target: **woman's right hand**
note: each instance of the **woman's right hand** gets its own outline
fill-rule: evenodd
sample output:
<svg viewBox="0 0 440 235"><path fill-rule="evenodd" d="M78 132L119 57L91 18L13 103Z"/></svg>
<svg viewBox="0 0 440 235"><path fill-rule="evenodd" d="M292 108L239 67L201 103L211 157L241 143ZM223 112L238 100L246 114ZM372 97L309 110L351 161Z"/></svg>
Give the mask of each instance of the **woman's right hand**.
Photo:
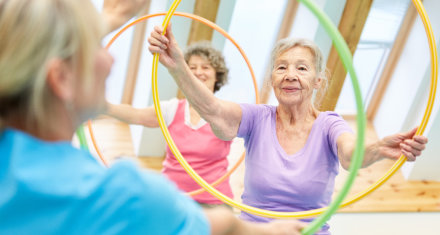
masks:
<svg viewBox="0 0 440 235"><path fill-rule="evenodd" d="M171 29L171 23L166 30L166 34L162 35L163 31L163 27L159 26L155 26L148 39L149 44L150 42L149 50L152 54L157 53L159 54L159 61L171 72L181 69L182 67L186 65L183 54L176 41Z"/></svg>

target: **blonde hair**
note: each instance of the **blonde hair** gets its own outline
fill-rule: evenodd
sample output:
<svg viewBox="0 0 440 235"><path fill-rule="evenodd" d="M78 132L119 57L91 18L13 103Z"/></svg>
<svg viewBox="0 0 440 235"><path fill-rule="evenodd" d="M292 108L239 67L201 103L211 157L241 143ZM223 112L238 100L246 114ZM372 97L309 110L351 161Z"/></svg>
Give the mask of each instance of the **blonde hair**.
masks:
<svg viewBox="0 0 440 235"><path fill-rule="evenodd" d="M38 129L44 131L52 127L50 117L53 109L51 101L55 99L54 95L47 85L47 65L50 60L57 58L64 60L76 73L84 89L91 89L91 80L93 73L94 56L104 32L101 18L92 4L89 0L0 0L0 127L2 126L1 120L12 115L24 116L25 126L36 125Z"/></svg>
<svg viewBox="0 0 440 235"><path fill-rule="evenodd" d="M197 42L190 45L186 50L184 56L186 63L188 63L191 56L195 55L200 56L208 60L215 70L216 72L216 81L214 85L214 92L218 91L221 87L227 83L228 77L228 73L229 71L227 67L223 56L221 52L213 47L208 41L200 41L202 42Z"/></svg>
<svg viewBox="0 0 440 235"><path fill-rule="evenodd" d="M276 59L282 54L286 51L294 47L300 47L307 48L311 51L314 56L315 68L319 77L323 79L324 84L326 84L327 78L327 70L324 61L323 55L321 51L317 45L312 41L308 39L300 38L286 38L278 41L272 51L271 56L271 70L273 70Z"/></svg>

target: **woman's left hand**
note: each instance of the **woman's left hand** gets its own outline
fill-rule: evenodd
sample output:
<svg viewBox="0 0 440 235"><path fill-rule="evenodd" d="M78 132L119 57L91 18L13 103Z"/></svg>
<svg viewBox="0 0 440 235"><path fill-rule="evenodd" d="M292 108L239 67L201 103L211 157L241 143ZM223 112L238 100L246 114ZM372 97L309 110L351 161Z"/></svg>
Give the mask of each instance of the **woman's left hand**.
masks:
<svg viewBox="0 0 440 235"><path fill-rule="evenodd" d="M416 136L415 134L418 128L414 128L414 129L408 132L404 133L400 133L385 137L381 142L380 147L381 155L387 158L398 159L402 154L406 156L408 161L415 161L416 157L420 156L422 152L425 148L428 141L427 137L421 136Z"/></svg>
<svg viewBox="0 0 440 235"><path fill-rule="evenodd" d="M120 27L133 17L137 15L142 9L145 9L148 0L104 0L103 11L102 13L105 20L109 27L108 31L110 32L115 30Z"/></svg>

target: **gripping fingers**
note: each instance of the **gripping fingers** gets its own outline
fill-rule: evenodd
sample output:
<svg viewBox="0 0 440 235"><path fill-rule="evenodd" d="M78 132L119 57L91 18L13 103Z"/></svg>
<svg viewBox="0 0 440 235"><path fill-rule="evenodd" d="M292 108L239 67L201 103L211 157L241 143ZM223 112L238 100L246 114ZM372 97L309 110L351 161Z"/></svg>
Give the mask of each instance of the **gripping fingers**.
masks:
<svg viewBox="0 0 440 235"><path fill-rule="evenodd" d="M160 54L164 53L164 50L157 46L153 46L151 44L148 48L150 52L151 53L153 54L158 53Z"/></svg>
<svg viewBox="0 0 440 235"><path fill-rule="evenodd" d="M419 142L414 140L406 140L405 139L404 144L409 146L413 148L414 149L421 151L425 149L425 144Z"/></svg>
<svg viewBox="0 0 440 235"><path fill-rule="evenodd" d="M150 37L149 36L148 41L151 46L160 48L164 50L168 49L167 48L166 44L165 44L154 37Z"/></svg>
<svg viewBox="0 0 440 235"><path fill-rule="evenodd" d="M168 44L169 42L168 38L164 35L162 35L163 33L163 28L159 26L155 26L154 29L154 31L152 31L151 36L155 38L159 41L165 44Z"/></svg>
<svg viewBox="0 0 440 235"><path fill-rule="evenodd" d="M413 139L419 143L423 144L427 144L428 142L428 138L427 138L424 136L414 136Z"/></svg>
<svg viewBox="0 0 440 235"><path fill-rule="evenodd" d="M407 151L403 150L402 149L402 154L407 157L407 161L415 161L416 159L416 157L411 153Z"/></svg>
<svg viewBox="0 0 440 235"><path fill-rule="evenodd" d="M401 145L402 154L403 152L406 157L407 155L408 160L413 161L414 161L417 156L421 155L421 150L416 149L406 144L401 144L400 147Z"/></svg>

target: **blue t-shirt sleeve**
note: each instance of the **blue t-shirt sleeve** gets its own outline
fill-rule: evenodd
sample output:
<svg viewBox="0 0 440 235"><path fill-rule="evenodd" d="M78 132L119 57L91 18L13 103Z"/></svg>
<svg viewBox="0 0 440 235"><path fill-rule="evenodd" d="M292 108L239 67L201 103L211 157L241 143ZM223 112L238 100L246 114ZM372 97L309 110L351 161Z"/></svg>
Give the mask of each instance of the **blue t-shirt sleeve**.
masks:
<svg viewBox="0 0 440 235"><path fill-rule="evenodd" d="M110 168L106 179L108 186L103 201L110 200L113 208L103 208L99 217L103 219L108 218L100 224L107 224L106 228L107 234L210 234L210 229L209 224L200 206L190 198L179 191L175 185L160 174L139 169L131 163L121 162ZM101 227L95 231L103 231Z"/></svg>
<svg viewBox="0 0 440 235"><path fill-rule="evenodd" d="M333 112L329 112L327 117L326 120L326 124L328 128L328 136L332 151L335 156L338 156L337 139L341 134L346 132L350 133L354 133L353 132L349 125L342 117L337 114Z"/></svg>

